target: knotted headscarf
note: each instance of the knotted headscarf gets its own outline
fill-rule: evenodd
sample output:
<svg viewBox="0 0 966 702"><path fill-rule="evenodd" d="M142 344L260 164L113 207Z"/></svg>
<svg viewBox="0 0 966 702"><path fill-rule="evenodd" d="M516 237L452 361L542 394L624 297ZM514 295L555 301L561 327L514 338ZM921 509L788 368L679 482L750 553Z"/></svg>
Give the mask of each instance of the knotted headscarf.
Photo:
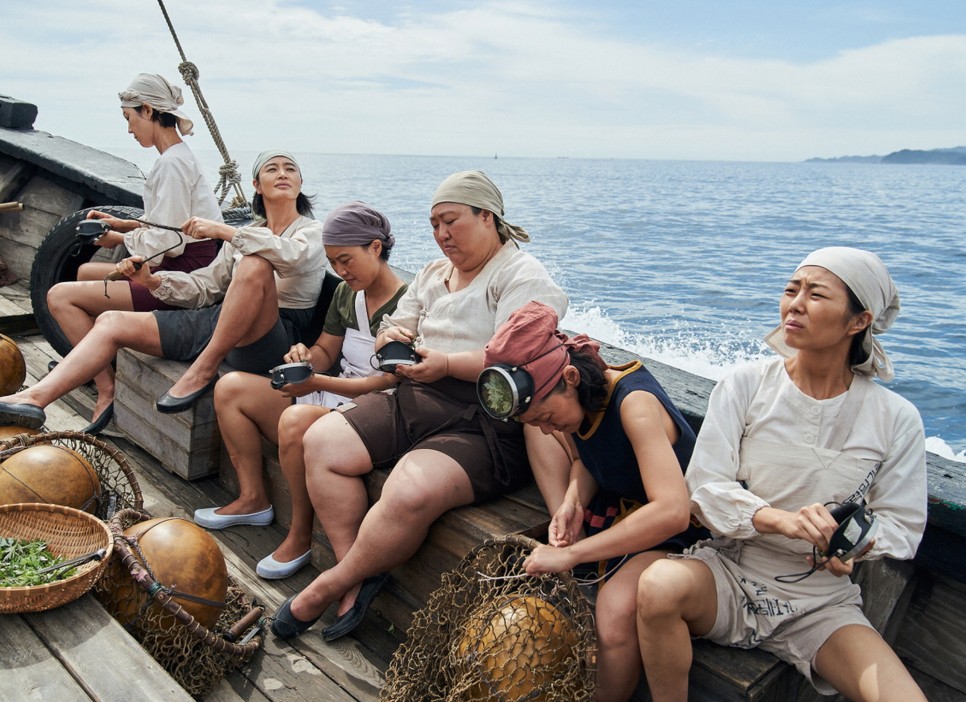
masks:
<svg viewBox="0 0 966 702"><path fill-rule="evenodd" d="M889 329L898 315L900 308L898 291L885 265L877 255L867 251L849 247L828 247L813 252L804 259L796 270L806 266L816 266L824 268L840 278L855 295L865 309L869 310L874 318L872 324L864 331L861 344L866 356L864 362L852 366L853 372L867 376L877 376L888 383L894 376L892 364L876 336ZM780 326L764 337L767 344L784 357L791 357L796 351L785 345Z"/></svg>
<svg viewBox="0 0 966 702"><path fill-rule="evenodd" d="M558 318L554 309L538 301L531 301L512 313L507 320L496 332L484 348L484 366L499 364L523 368L532 376L535 390L533 401L538 401L547 396L556 385L570 359L569 351L588 355L602 371L608 367L599 354L600 344L585 334L580 334L570 337L557 330Z"/></svg>
<svg viewBox="0 0 966 702"><path fill-rule="evenodd" d="M450 175L438 187L432 200L431 208L442 202L452 202L484 209L499 215L497 230L503 242L510 239L527 243L530 239L529 234L521 227L504 222L504 208L502 194L493 182L481 171L464 171Z"/></svg>
<svg viewBox="0 0 966 702"><path fill-rule="evenodd" d="M389 250L394 244L394 238L391 233L391 226L387 217L373 208L360 201L354 201L340 205L330 212L323 225L323 244L327 246L367 246L374 240L381 241L384 249Z"/></svg>
<svg viewBox="0 0 966 702"><path fill-rule="evenodd" d="M168 81L162 76L157 74L140 73L125 90L118 93L121 103L121 107L138 108L144 104L159 112L173 114L177 119L177 127L181 134L186 136L192 134L193 128L193 122L179 108L184 102L181 89Z"/></svg>
<svg viewBox="0 0 966 702"><path fill-rule="evenodd" d="M257 156L252 169L252 176L253 180L257 180L259 171L267 162L276 157L283 157L288 159L293 162L300 173L300 167L296 159L290 152L279 150L267 150L262 152Z"/></svg>

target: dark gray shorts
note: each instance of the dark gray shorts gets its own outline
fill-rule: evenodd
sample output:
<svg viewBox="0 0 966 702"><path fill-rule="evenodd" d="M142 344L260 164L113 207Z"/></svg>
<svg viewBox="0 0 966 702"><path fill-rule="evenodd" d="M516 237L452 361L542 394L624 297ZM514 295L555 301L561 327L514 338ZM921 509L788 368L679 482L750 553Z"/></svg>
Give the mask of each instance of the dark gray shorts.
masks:
<svg viewBox="0 0 966 702"><path fill-rule="evenodd" d="M478 503L520 488L532 479L520 423L495 421L479 407L474 383L449 379L430 384L417 383L404 379L394 390L365 394L338 409L361 438L375 467L392 467L403 454L415 449L428 449L438 451L456 460L469 476L474 493L474 500Z"/></svg>
<svg viewBox="0 0 966 702"><path fill-rule="evenodd" d="M212 338L221 310L221 303L200 309L181 309L157 310L153 312L157 321L163 358L182 361L193 361L204 349ZM251 344L233 349L224 360L233 367L250 373L265 373L278 364L293 344L303 340L301 332L309 323L314 313L313 309L297 310L279 309L279 316L274 327L265 335Z"/></svg>

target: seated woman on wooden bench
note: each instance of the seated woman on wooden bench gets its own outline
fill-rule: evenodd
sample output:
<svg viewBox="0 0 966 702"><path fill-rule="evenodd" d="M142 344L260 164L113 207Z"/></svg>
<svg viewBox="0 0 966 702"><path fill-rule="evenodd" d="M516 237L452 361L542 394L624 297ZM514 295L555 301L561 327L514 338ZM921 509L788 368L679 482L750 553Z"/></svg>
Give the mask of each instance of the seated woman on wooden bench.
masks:
<svg viewBox="0 0 966 702"><path fill-rule="evenodd" d="M310 561L314 512L305 485L302 434L317 419L357 395L392 387L397 381L394 375L377 371L372 364L375 336L384 315L393 313L406 286L387 264L394 242L387 217L361 202L350 202L333 210L323 224L323 243L330 266L343 280L333 294L321 336L310 348L299 342L282 359L287 363L309 361L315 369L330 369L339 361L339 375L314 374L307 380L274 389L266 376L234 371L221 378L215 386L215 406L220 430L239 481L239 498L222 507L195 510L194 521L211 530L244 524L268 525L275 516L263 480L261 442L262 435L279 447L279 462L287 481L292 503L292 519L287 537L277 549L257 563L256 573L266 579L289 577Z"/></svg>
<svg viewBox="0 0 966 702"><path fill-rule="evenodd" d="M684 472L694 447L695 433L652 374L638 361L621 366L607 366L599 353L599 344L583 334L569 338L557 330L557 315L545 305L533 301L516 311L484 348L486 368L476 384L484 408L495 417L524 422L527 451L536 480L552 515L547 544L536 547L522 566L531 575L569 571L580 564L595 563L606 582L598 591L595 617L598 643L596 700L626 700L638 685L642 666L636 629L636 596L638 576L653 561L690 546L707 533L691 526ZM513 403L514 389L517 398L533 398Z"/></svg>
<svg viewBox="0 0 966 702"><path fill-rule="evenodd" d="M144 182L144 221L179 226L194 216L221 222L222 215L213 191L205 179L200 164L179 134L186 136L192 133L193 123L179 108L184 102L180 89L159 75L141 73L119 96L128 131L143 148L156 148L159 156ZM108 310L148 311L173 308L132 278L105 282L104 277L113 269L114 263L90 262L80 266L76 281L58 283L47 292L48 309L71 344L75 347L91 329L97 316ZM191 271L208 265L217 255L217 243L214 239L189 240L172 232L91 209L86 217L100 220L111 228L94 242L97 246L112 249L122 244L132 256L152 259L151 267L157 272L164 270ZM99 433L114 415L109 403L101 412L94 411L92 424L83 431ZM113 377L109 369L94 378L95 386L107 388L113 384Z"/></svg>
<svg viewBox="0 0 966 702"><path fill-rule="evenodd" d="M195 239L221 239L224 243L217 258L206 267L190 272L171 271L151 272L149 265L140 266L141 257L130 257L116 265L121 273L140 282L158 298L187 309L156 310L152 312L106 311L98 317L95 325L66 358L34 386L0 400L0 423L37 428L45 422L45 406L106 370L121 347L160 357L193 362L176 384L158 399L157 410L168 413L185 411L214 386L219 364L224 360L243 371L266 372L299 340L312 317L325 273L321 223L311 218L311 201L301 192L302 178L295 158L283 151L267 151L258 156L253 171L253 211L265 221L238 229L220 222L193 217L182 225L185 235ZM93 416L98 416L114 401L113 373L109 386L100 387Z"/></svg>
<svg viewBox="0 0 966 702"><path fill-rule="evenodd" d="M337 604L338 621L322 632L327 641L346 634L358 625L389 570L410 558L422 544L432 523L447 510L492 498L521 486L531 478L520 424L502 422L485 415L476 398L475 381L483 367L483 346L511 313L534 298L563 315L568 299L536 259L519 249L516 242L529 240L525 231L504 221L502 194L486 175L476 170L451 175L437 188L429 213L434 237L445 258L430 262L419 272L400 301L395 314L384 317L376 348L392 341L411 343L417 339L418 364L397 367L402 382L394 390L366 394L319 419L305 434L306 480L312 503L339 562L316 578L304 591L286 601L275 614L271 629L278 637L293 637L307 630L330 605ZM364 478L376 465L392 468L378 501L370 508Z"/></svg>
<svg viewBox="0 0 966 702"><path fill-rule="evenodd" d="M875 336L889 328L899 311L898 293L885 265L871 252L834 246L807 255L788 282L780 303L781 324L766 340L783 356L740 367L715 386L686 476L693 512L716 536L681 556L655 561L640 577L638 592L638 630L650 694L655 701L687 700L692 636L743 648L761 647L794 666L824 695L839 691L851 700L925 700L901 661L863 615L860 588L849 580L855 559L913 558L926 525L927 497L923 425L915 406L871 379L892 380L892 365ZM877 532L871 533L871 521L843 521L844 535L837 533L836 502L855 512L863 502L874 512Z"/></svg>

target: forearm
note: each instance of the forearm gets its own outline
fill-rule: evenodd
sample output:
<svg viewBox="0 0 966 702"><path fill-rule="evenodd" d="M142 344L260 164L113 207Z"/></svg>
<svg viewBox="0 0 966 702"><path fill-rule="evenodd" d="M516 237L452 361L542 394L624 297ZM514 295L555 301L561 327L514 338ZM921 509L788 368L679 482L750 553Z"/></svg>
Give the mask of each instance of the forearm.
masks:
<svg viewBox="0 0 966 702"><path fill-rule="evenodd" d="M322 391L352 398L371 392L383 390L393 386L398 382L391 374L378 373L374 375L361 378L348 378L318 374L314 378L316 389Z"/></svg>

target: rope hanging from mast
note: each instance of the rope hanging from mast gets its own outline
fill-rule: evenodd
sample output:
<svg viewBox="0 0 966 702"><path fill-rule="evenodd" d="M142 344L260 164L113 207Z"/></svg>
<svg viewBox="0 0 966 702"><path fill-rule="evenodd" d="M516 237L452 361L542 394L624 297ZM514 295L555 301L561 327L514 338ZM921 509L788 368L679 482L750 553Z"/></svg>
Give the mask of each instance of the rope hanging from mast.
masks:
<svg viewBox="0 0 966 702"><path fill-rule="evenodd" d="M247 206L247 200L241 187L241 179L237 162L231 159L211 112L205 100L198 82L200 73L196 65L188 61L176 33L166 9L163 0L157 0L182 60L178 68L186 85L190 87L214 142L225 162L219 169L219 182L214 189L220 205L224 200L230 188L234 189L235 195L230 206L234 208Z"/></svg>

